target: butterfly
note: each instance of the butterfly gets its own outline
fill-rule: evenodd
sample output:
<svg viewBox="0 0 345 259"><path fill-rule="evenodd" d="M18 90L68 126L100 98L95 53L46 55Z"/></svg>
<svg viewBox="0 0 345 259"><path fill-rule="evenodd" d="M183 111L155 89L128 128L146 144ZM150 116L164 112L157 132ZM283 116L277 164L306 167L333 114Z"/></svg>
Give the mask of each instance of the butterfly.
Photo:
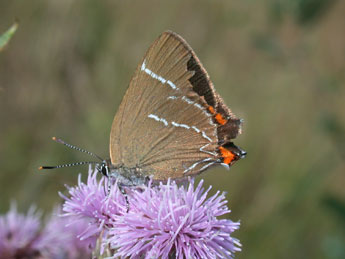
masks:
<svg viewBox="0 0 345 259"><path fill-rule="evenodd" d="M128 186L143 184L149 176L156 181L164 181L170 178L177 179L196 175L215 165L222 165L228 168L241 158L245 157L246 152L232 142L241 132L242 120L234 115L217 92L205 69L192 49L182 37L172 31L165 31L152 44L137 67L113 121L110 134L110 159L105 160L92 153L69 144L59 139L53 139L67 146L97 157L101 162L82 162L51 167L45 166L39 169L48 169L90 163L98 163L97 169L105 176L118 179L120 183Z"/></svg>

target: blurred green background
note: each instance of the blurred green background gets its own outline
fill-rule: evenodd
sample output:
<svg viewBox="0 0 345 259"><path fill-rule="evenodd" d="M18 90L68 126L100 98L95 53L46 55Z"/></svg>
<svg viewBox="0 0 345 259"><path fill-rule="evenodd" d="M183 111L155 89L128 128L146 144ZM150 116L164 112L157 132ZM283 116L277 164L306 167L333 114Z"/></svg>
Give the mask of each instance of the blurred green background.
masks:
<svg viewBox="0 0 345 259"><path fill-rule="evenodd" d="M0 32L4 32L16 18L20 21L18 31L0 57L0 213L6 213L11 199L17 200L19 209L24 212L32 203L47 211L61 201L56 192L64 190L64 184L75 185L79 171L86 175L87 167L82 167L43 172L36 169L40 165L51 165L90 159L85 155L68 149L50 140L53 135L108 158L109 132L114 115L136 66L151 43L162 31L169 29L181 34L194 49L208 71L217 89L234 113L245 120L243 134L234 142L249 152L247 158L239 162L228 172L221 167L212 169L199 176L215 189L227 191L233 220L241 220L241 228L233 235L241 240L244 249L236 258L345 258L345 39L345 1L310 0L222 1L68 1L0 1Z"/></svg>

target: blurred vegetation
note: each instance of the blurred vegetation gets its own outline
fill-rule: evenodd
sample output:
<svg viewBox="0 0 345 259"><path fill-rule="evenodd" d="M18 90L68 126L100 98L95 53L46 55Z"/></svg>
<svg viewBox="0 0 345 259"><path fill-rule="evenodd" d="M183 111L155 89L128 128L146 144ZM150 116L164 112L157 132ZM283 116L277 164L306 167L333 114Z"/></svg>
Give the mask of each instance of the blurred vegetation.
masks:
<svg viewBox="0 0 345 259"><path fill-rule="evenodd" d="M171 29L182 35L192 46L207 69L217 89L234 113L245 120L243 133L235 142L248 152L248 157L234 165L229 172L220 167L208 171L200 176L216 189L228 191L233 220L241 220L241 229L235 234L243 245L243 250L236 258L345 258L345 87L345 15L345 1L323 0L211 1L90 1L22 1L0 1L0 32L5 32L16 17L22 22L20 28L5 50L0 55L0 212L4 213L8 208L10 199L15 199L23 211L33 202L49 211L60 199L56 192L64 190L64 184L75 185L79 171L85 176L87 167L43 172L36 169L41 164L57 164L90 159L49 140L55 135L71 143L108 158L109 133L113 117L137 64L152 41L164 30Z"/></svg>
<svg viewBox="0 0 345 259"><path fill-rule="evenodd" d="M14 23L7 31L1 34L0 35L0 51L2 51L8 43L13 36L17 29L18 25L17 23Z"/></svg>

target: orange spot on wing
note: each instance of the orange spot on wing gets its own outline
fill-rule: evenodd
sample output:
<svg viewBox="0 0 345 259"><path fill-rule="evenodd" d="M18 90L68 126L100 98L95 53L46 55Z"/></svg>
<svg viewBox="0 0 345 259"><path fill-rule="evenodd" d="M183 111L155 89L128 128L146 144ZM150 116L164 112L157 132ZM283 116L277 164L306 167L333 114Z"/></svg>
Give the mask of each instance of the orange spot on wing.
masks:
<svg viewBox="0 0 345 259"><path fill-rule="evenodd" d="M212 106L208 106L208 109L211 114L215 114L215 111L213 107Z"/></svg>
<svg viewBox="0 0 345 259"><path fill-rule="evenodd" d="M225 119L224 118L220 113L217 113L215 116L216 121L221 125L222 125L226 124L227 120Z"/></svg>
<svg viewBox="0 0 345 259"><path fill-rule="evenodd" d="M229 165L235 158L235 154L230 151L229 150L225 148L220 146L219 148L221 155L223 159L223 163L227 164Z"/></svg>
<svg viewBox="0 0 345 259"><path fill-rule="evenodd" d="M216 113L215 109L213 108L215 107L209 106L207 108L210 113L214 115L215 119L218 124L222 125L226 124L227 120L219 113Z"/></svg>

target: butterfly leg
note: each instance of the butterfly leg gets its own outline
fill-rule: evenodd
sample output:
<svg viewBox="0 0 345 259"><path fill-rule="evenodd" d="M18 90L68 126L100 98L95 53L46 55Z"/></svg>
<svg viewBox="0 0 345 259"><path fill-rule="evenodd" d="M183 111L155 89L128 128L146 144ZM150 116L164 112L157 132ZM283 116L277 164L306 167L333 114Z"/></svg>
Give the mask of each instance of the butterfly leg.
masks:
<svg viewBox="0 0 345 259"><path fill-rule="evenodd" d="M128 195L125 190L124 186L119 184L119 188L125 199L126 203L126 213L130 212L129 211L129 204Z"/></svg>
<svg viewBox="0 0 345 259"><path fill-rule="evenodd" d="M120 183L118 183L118 187L120 191L123 195L125 199L126 203L126 212L130 211L129 210L129 206L128 195L125 190L125 185L124 185ZM110 174L107 178L107 195L109 195L111 191L112 184L114 183L113 178L115 178L111 175Z"/></svg>

